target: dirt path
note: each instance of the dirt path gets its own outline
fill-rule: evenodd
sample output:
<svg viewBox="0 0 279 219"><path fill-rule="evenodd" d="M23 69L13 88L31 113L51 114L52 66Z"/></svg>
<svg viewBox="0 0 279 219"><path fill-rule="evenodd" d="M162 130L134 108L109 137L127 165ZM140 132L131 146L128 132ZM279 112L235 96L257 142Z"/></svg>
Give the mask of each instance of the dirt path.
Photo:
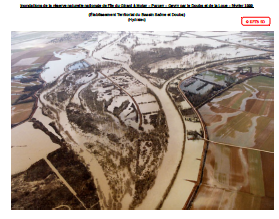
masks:
<svg viewBox="0 0 279 219"><path fill-rule="evenodd" d="M82 205L87 211L87 209L85 205L77 196L76 192L74 190L68 183L64 178L59 172L46 157L45 159L44 159L52 170L57 176L61 181L69 190L77 199Z"/></svg>

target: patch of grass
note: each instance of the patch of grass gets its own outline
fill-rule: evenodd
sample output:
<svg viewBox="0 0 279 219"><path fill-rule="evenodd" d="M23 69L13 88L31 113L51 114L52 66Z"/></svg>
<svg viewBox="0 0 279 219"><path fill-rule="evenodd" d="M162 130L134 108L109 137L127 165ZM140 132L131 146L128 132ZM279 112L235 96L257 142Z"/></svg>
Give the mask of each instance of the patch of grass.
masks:
<svg viewBox="0 0 279 219"><path fill-rule="evenodd" d="M274 32L269 32L265 33L266 36L270 36L274 37Z"/></svg>
<svg viewBox="0 0 279 219"><path fill-rule="evenodd" d="M216 74L214 75L215 81L224 81L225 79L225 75L220 74Z"/></svg>
<svg viewBox="0 0 279 219"><path fill-rule="evenodd" d="M251 79L247 81L248 85L250 85L259 90L263 89L263 87L258 87L261 86L266 86L272 88L274 88L274 79L272 78L270 78L262 76L258 76L258 77L251 78Z"/></svg>

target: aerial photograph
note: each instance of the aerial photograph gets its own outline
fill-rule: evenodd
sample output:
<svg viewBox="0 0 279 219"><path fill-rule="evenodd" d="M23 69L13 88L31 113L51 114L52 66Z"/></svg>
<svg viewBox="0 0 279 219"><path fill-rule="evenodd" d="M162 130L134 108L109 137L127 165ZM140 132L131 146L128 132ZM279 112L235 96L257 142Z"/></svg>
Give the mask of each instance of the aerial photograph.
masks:
<svg viewBox="0 0 279 219"><path fill-rule="evenodd" d="M168 31L164 32L148 31L66 31L11 31L11 210L274 210L274 31Z"/></svg>

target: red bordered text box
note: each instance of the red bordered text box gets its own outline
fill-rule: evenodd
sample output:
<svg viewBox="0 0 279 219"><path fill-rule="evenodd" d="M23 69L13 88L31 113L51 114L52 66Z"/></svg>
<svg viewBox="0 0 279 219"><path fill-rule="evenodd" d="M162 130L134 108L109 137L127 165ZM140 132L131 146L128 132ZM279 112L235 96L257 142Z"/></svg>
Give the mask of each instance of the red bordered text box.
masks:
<svg viewBox="0 0 279 219"><path fill-rule="evenodd" d="M255 16L251 17L245 16L246 17L241 17L241 24L244 26L270 26L271 22L271 18L267 16Z"/></svg>

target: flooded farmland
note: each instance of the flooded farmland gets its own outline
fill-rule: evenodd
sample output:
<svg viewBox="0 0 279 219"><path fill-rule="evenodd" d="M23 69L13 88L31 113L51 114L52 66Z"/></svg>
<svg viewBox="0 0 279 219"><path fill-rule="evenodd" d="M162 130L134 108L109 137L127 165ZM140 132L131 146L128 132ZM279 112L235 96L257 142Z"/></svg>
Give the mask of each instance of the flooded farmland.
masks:
<svg viewBox="0 0 279 219"><path fill-rule="evenodd" d="M243 83L232 88L219 97L212 100L212 102L207 104L200 108L201 115L204 115L205 123L208 124L207 128L212 140L250 147L263 148L267 147L268 149L272 151L274 135L273 132L269 132L268 136L262 134L261 137L262 141L259 141L257 133L264 133L268 126L273 126L274 112L273 79L260 76L248 80ZM212 116L215 116L220 115L222 119L217 122L210 121ZM263 136L266 136L265 139L267 143L263 143L264 141ZM260 120L262 124L258 124Z"/></svg>
<svg viewBox="0 0 279 219"><path fill-rule="evenodd" d="M58 54L54 53L54 56L59 59L59 60L48 62L45 67L46 70L42 73L42 77L44 81L48 82L52 82L53 81L59 76L64 73L65 69L66 66L71 63L84 59L86 56L84 52L80 51L76 51L71 54L72 53L71 50L69 54L65 53L62 53ZM74 65L68 70L73 70L77 68L83 67L83 64L78 65L78 64Z"/></svg>
<svg viewBox="0 0 279 219"><path fill-rule="evenodd" d="M12 209L59 209L146 210L159 209L168 210L191 209L272 209L274 205L274 57L272 33L258 32L246 32L129 32L81 31L50 34L16 32L12 34L16 43L12 48L11 65L11 119L12 132L11 147ZM53 202L46 198L42 201L37 197L46 197L46 193L53 195Z"/></svg>
<svg viewBox="0 0 279 219"><path fill-rule="evenodd" d="M192 204L191 209L273 209L274 203L274 164L271 162L274 158L274 117L273 119L274 104L273 93L274 79L260 76L246 80L244 83L235 86L227 91L219 97L214 99L199 109L207 127L209 137L214 143L209 143L206 161L204 167L204 171L203 183L198 192ZM243 200L247 201L246 205L241 204ZM269 157L271 163L266 161L266 157ZM248 149L250 148L260 149L260 151ZM225 144L238 146L229 147ZM264 177L270 177L268 182ZM248 104L249 100L253 105ZM266 165L271 165L268 169ZM209 196L213 198L206 198Z"/></svg>

